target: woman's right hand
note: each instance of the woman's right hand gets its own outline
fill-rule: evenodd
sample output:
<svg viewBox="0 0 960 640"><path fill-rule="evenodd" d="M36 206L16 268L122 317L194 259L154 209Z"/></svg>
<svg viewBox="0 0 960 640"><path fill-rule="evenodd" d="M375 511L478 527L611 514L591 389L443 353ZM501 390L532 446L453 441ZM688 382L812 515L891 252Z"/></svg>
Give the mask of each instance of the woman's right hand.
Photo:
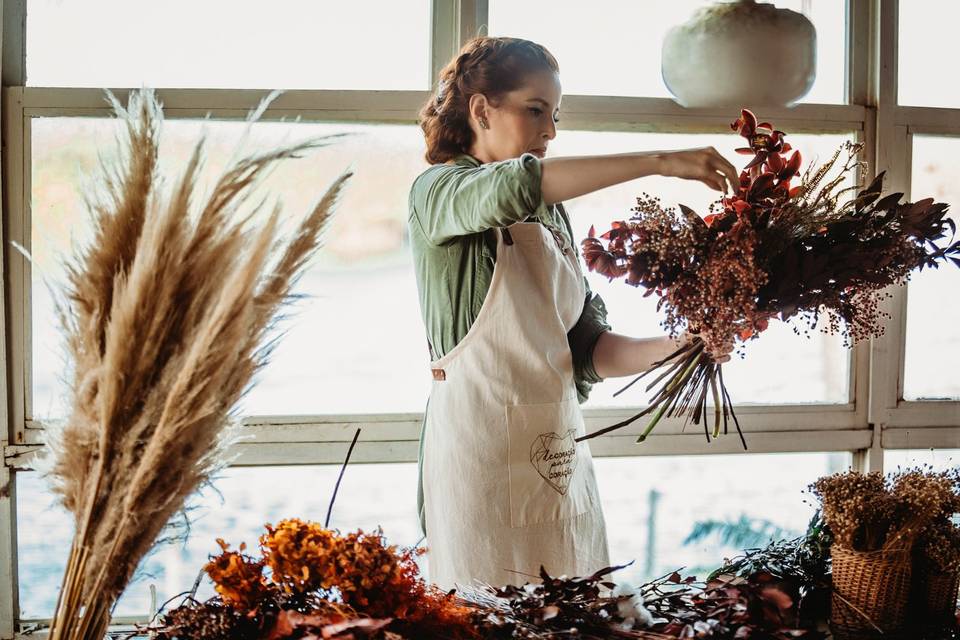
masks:
<svg viewBox="0 0 960 640"><path fill-rule="evenodd" d="M725 193L735 193L739 186L739 175L735 167L714 148L714 146L682 150L662 152L660 175L699 181L716 190Z"/></svg>
<svg viewBox="0 0 960 640"><path fill-rule="evenodd" d="M723 344L719 352L708 352L714 362L720 364L725 363L731 360L731 355L735 348L733 340ZM671 341L677 349L700 339L699 333L691 331L688 327L677 339Z"/></svg>

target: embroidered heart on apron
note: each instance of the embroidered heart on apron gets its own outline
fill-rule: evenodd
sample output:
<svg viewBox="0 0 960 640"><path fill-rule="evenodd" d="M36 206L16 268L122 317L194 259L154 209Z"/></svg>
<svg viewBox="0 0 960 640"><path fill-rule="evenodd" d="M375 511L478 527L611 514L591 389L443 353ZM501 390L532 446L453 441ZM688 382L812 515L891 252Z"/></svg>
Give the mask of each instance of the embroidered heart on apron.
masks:
<svg viewBox="0 0 960 640"><path fill-rule="evenodd" d="M555 490L562 495L566 494L577 465L575 430L571 429L563 435L552 432L538 435L532 444L530 458L533 465L542 478Z"/></svg>

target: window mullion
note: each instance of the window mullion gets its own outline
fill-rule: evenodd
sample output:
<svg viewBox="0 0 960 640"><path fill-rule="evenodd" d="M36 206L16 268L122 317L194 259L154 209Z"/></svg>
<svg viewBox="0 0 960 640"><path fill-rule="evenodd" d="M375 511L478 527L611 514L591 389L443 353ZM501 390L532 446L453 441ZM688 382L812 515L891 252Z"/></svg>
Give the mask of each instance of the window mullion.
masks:
<svg viewBox="0 0 960 640"><path fill-rule="evenodd" d="M0 332L4 338L0 342L0 367L5 382L0 387L0 451L5 450L7 444L24 438L23 400L22 393L23 386L22 365L24 344L15 340L17 335L7 323L7 309L14 325L21 316L19 307L11 298L7 283L14 289L19 289L23 283L18 270L0 279ZM18 587L16 476L5 455L0 470L0 639L14 639L19 616ZM17 102L4 99L0 115L3 128L2 184L5 222L4 228L12 235L7 239L0 230L0 244L3 248L4 270L8 270L11 262L23 262L22 257L13 257L8 240L17 238L10 222L11 211L22 211L22 164L24 156L22 113ZM25 85L25 32L26 0L5 0L2 9L2 85ZM8 407L12 407L12 415L8 415Z"/></svg>
<svg viewBox="0 0 960 640"><path fill-rule="evenodd" d="M874 0L847 0L847 45L845 59L846 64L845 83L845 91L848 104L871 105L871 74L874 68L876 33L876 23L875 18L877 7Z"/></svg>
<svg viewBox="0 0 960 640"><path fill-rule="evenodd" d="M459 46L459 0L432 0L431 9L431 39L429 76L431 89L434 89L441 70L456 53Z"/></svg>
<svg viewBox="0 0 960 640"><path fill-rule="evenodd" d="M430 81L432 88L443 67L456 56L460 48L473 37L487 32L488 0L432 0Z"/></svg>
<svg viewBox="0 0 960 640"><path fill-rule="evenodd" d="M489 0L459 0L460 9L459 24L459 45L461 46L471 39L475 37L488 34Z"/></svg>
<svg viewBox="0 0 960 640"><path fill-rule="evenodd" d="M612 433L590 440L592 454L599 457L686 455L756 454L786 452L864 451L871 447L873 432L868 429L822 429L814 422L805 429L795 430L755 431L745 433L748 449L744 450L738 436L733 432L708 442L702 433L690 428L686 434L671 430L653 434L642 444L636 444L637 434ZM350 445L349 441L321 438L312 439L264 441L257 439L244 439L234 444L227 455L231 466L243 467L341 464ZM363 433L351 457L352 463L412 463L418 459L419 443L415 436L402 439L367 439ZM41 447L35 446L6 447L7 463L20 469L32 469L42 452Z"/></svg>
<svg viewBox="0 0 960 640"><path fill-rule="evenodd" d="M15 637L15 621L18 615L17 549L16 538L16 504L15 475L5 462L0 468L0 639L6 640Z"/></svg>
<svg viewBox="0 0 960 640"><path fill-rule="evenodd" d="M869 421L877 425L890 425L902 397L906 317L907 290L906 286L890 286L886 291L890 297L882 301L880 307L889 317L884 335L871 340L871 372ZM888 158L887 163L877 165L887 170L884 192L909 192L909 167L910 141L906 126L889 127L886 135L878 134L878 145Z"/></svg>
<svg viewBox="0 0 960 640"><path fill-rule="evenodd" d="M3 87L14 86L25 86L26 79L26 0L4 0L2 10L2 83Z"/></svg>
<svg viewBox="0 0 960 640"><path fill-rule="evenodd" d="M869 74L870 84L869 98L873 111L874 120L869 128L875 138L872 153L871 173L886 170L885 191L906 191L908 187L906 176L909 147L907 128L896 124L898 0L885 0L874 5L876 12L873 23L872 68ZM892 296L881 304L882 309L892 316L885 335L871 340L870 403L868 415L870 422L881 427L888 424L892 412L896 409L899 398L900 373L902 369L902 353L905 293L902 287L891 287L887 290Z"/></svg>
<svg viewBox="0 0 960 640"><path fill-rule="evenodd" d="M907 428L893 427L884 429L883 434L883 444L885 449L950 449L957 448L960 443L960 438L956 427L937 427Z"/></svg>
<svg viewBox="0 0 960 640"><path fill-rule="evenodd" d="M732 114L729 108L688 110L665 98L568 95L564 101L564 128L614 131L713 132L728 131ZM419 108L428 95L425 91L358 91L290 90L275 99L262 117L266 120L297 117L304 121L391 122L414 122ZM216 118L243 118L268 92L259 90L195 89L158 89L157 94L168 118L204 117L208 114ZM25 116L64 117L70 116L105 117L111 115L101 90L86 88L28 88L6 90L20 93ZM763 114L795 133L845 132L862 130L870 110L861 105L837 105L803 104L793 108L767 109ZM113 91L122 101L130 89L117 88Z"/></svg>
<svg viewBox="0 0 960 640"><path fill-rule="evenodd" d="M870 435L870 440L867 446L854 452L852 466L854 470L863 473L878 471L882 472L884 469L884 453L882 437L883 429L882 425L873 425L872 429L868 432Z"/></svg>
<svg viewBox="0 0 960 640"><path fill-rule="evenodd" d="M29 132L29 120L22 115L21 88L5 89L2 111L4 150L2 173L5 226L5 236L0 238L3 248L5 278L2 284L3 304L9 313L0 314L0 327L3 327L5 339L0 356L7 379L2 391L5 396L0 404L0 414L9 431L4 438L11 444L25 443L25 423L29 410L29 360L30 266L28 260L11 245L15 242L30 251L29 214L29 173L25 169L30 163Z"/></svg>

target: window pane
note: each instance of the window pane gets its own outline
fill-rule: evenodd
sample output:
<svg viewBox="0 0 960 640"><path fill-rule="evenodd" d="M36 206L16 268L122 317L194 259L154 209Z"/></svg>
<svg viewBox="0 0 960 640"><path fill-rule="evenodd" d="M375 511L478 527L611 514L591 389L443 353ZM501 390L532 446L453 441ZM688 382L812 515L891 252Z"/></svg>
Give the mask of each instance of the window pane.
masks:
<svg viewBox="0 0 960 640"><path fill-rule="evenodd" d="M218 552L216 538L221 537L235 547L244 541L254 551L265 524L292 517L323 523L340 468L338 464L318 466L254 467L226 469L210 488L191 501L189 538L157 547L142 563L133 582L119 602L115 615L143 615L150 611L150 585L156 585L158 604L181 592L189 590L210 553ZM73 533L72 517L55 503L43 479L33 472L17 475L20 607L22 619L52 616ZM416 505L416 464L356 464L347 469L332 513L331 526L345 531L382 526L389 543L413 547L419 539ZM208 582L199 593L201 599L213 595ZM283 487L283 491L265 491L263 487Z"/></svg>
<svg viewBox="0 0 960 640"><path fill-rule="evenodd" d="M175 0L159 3L142 0L30 0L27 19L27 81L30 86L228 88L333 89L429 89L430 0L322 2L295 0L265 4L256 0Z"/></svg>
<svg viewBox="0 0 960 640"><path fill-rule="evenodd" d="M960 270L950 262L937 269L923 271L914 275L908 286L908 299L905 353L904 398L909 400L932 399L960 399L960 380L955 363L960 354L960 299L956 294L960 289ZM911 195L913 200L931 197L951 205L949 215L955 220L960 220L960 168L955 161L960 151L960 138L942 138L916 135L913 140L913 159Z"/></svg>
<svg viewBox="0 0 960 640"><path fill-rule="evenodd" d="M956 25L960 22L960 4L953 2L917 1L899 2L898 83L898 103L905 105L951 107L960 107L960 85L957 81L956 72L951 63L944 66L944 61L952 61L955 56Z"/></svg>
<svg viewBox="0 0 960 640"><path fill-rule="evenodd" d="M289 223L297 222L340 171L352 165L356 173L325 237L325 247L298 285L297 292L308 297L295 303L289 318L280 324L285 333L253 391L245 398L242 408L245 415L402 412L422 411L429 387L428 357L406 232L407 196L412 179L425 168L422 135L418 127L273 123L255 124L248 147L253 151L315 135L346 132L356 134L300 159L280 166L265 182L265 192L282 198ZM60 285L63 275L58 259L69 250L71 235L80 241L89 235L88 215L83 208L79 188L95 172L98 152L112 158L115 123L105 119L53 118L33 120L32 249L34 255L32 317L34 417L65 416L62 341L47 284ZM179 173L204 123L175 120L165 122L160 154L163 174L171 179ZM206 185L220 171L235 148L244 126L243 122L206 122L209 137Z"/></svg>
<svg viewBox="0 0 960 640"><path fill-rule="evenodd" d="M607 527L611 563L636 562L619 574L622 580L639 584L685 566L684 574L695 574L702 578L728 558L751 546L762 546L768 537L750 534L763 529L764 520L769 524L766 530L780 538L790 538L804 534L814 510L803 489L818 477L847 469L852 461L849 453L799 453L795 454L753 454L595 459L595 466ZM697 524L715 520L726 530L742 534L747 542L740 546L726 544L715 534L688 544L683 544Z"/></svg>
<svg viewBox="0 0 960 640"><path fill-rule="evenodd" d="M525 2L489 0L489 31L491 35L520 37L544 44L559 61L564 93L571 94L671 97L661 78L661 46L667 31L675 25L684 23L705 2L701 0L674 0L670 2L637 2L630 0L597 0L587 3L570 0L529 0ZM817 79L803 102L826 103L844 103L845 27L845 3L834 0L777 0L772 4L803 13L812 21L817 31Z"/></svg>
<svg viewBox="0 0 960 640"><path fill-rule="evenodd" d="M895 471L898 467L903 468L924 465L931 465L937 470L943 470L960 466L960 449L912 449L908 450L884 450L884 466L887 471ZM960 442L960 435L957 440Z"/></svg>
<svg viewBox="0 0 960 640"><path fill-rule="evenodd" d="M421 133L415 127L262 123L255 126L251 146L273 144L292 137L351 130L358 135L275 171L265 186L283 197L292 218L306 209L333 175L352 161L357 173L327 237L327 246L300 284L300 292L311 297L298 303L270 364L260 375L258 385L245 400L246 415L396 412L421 411L428 392L427 356L405 228L407 192L414 176L423 169ZM33 120L33 361L33 417L64 416L63 351L47 283L63 280L57 257L68 251L70 238L84 239L88 229L78 190L95 166L97 152L110 153L114 124L106 119L55 118ZM728 364L725 375L737 403L846 402L849 359L838 338L817 334L808 340L794 336L790 327L775 323L759 340L750 344L747 361ZM568 203L576 236L582 239L592 223L601 228L617 217L628 216L635 197L643 191L657 193L668 203L682 202L703 212L714 195L700 183L653 177L593 194ZM636 149L681 148L713 144L734 161L735 136L647 134L563 131L553 145L556 154L601 153ZM633 288L590 274L591 286L605 298L615 330L632 335L649 336L662 334L652 298L642 299ZM169 173L181 165L202 124L179 120L167 122L161 156ZM225 161L243 125L239 123L210 122L209 177ZM625 379L607 381L593 391L592 406L641 404L645 399L634 391L612 398ZM842 141L840 136L791 136L791 140L809 157L826 157Z"/></svg>
<svg viewBox="0 0 960 640"><path fill-rule="evenodd" d="M772 322L769 329L747 346L745 360L734 359L724 367L724 376L734 403L845 403L848 397L849 357L840 337L812 331L810 339L795 335L791 324ZM584 238L592 224L600 232L608 228L611 220L628 218L636 197L646 192L660 196L665 205L685 204L704 215L717 193L698 182L651 176L640 180L613 187L570 201L567 207L577 240ZM734 152L739 137L732 135L696 135L563 131L551 145L552 152L558 155L625 152L638 150L677 149L713 145L740 168L747 162ZM590 272L588 278L591 288L604 299L609 313L608 319L614 331L638 337L664 335L660 325L663 315L656 312L656 296L642 298L642 291L617 280L610 282L602 276ZM627 382L627 378L607 380L595 386L590 399L590 406L617 406L642 404L646 399L639 384L617 397L612 394ZM803 153L806 162L828 159L846 137L838 135L790 135L789 142Z"/></svg>

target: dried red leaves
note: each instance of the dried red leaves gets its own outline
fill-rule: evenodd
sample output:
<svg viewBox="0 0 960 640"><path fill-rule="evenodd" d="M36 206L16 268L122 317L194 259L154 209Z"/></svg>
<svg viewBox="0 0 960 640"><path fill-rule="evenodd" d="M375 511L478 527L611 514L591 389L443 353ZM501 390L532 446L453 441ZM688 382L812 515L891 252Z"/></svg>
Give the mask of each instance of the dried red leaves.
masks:
<svg viewBox="0 0 960 640"><path fill-rule="evenodd" d="M739 188L703 218L685 206L665 209L656 197L640 197L629 221L616 221L598 239L593 228L581 244L588 269L645 289L644 295L656 294L665 313L664 328L676 336L685 328L699 335L695 348L680 349L646 373L667 366L669 374L654 381L661 386L647 410L628 420L586 437L594 437L655 411L641 441L662 417L691 412L695 423L705 420L707 397L714 397L714 436L718 435L722 416L725 431L728 411L736 422L715 356L755 337L767 328L770 318L786 320L797 316L806 323L795 331L810 332L824 316L829 332L842 334L849 343L882 334L885 316L880 307L884 287L904 282L912 271L949 261L960 267L960 241L954 242L955 223L946 216L948 205L929 198L901 204L901 192L881 197L883 172L861 191L844 183L864 167L857 157L863 146L847 142L826 164L800 174L801 154L784 141L786 134L744 109L730 127L749 142L737 151L753 156L740 175ZM832 175L842 154L845 158L836 175Z"/></svg>
<svg viewBox="0 0 960 640"><path fill-rule="evenodd" d="M720 576L703 585L676 572L635 589L619 587L608 576L623 567L610 566L584 577L552 576L542 569L538 581L522 586L482 587L457 595L440 591L420 578L411 551L386 544L380 532L340 534L313 523L290 519L269 527L261 539L262 558L251 557L219 540L222 550L204 566L220 595L202 603L188 597L182 605L162 614L160 626L150 629L159 640L195 640L314 638L349 640L373 639L398 640L420 638L501 640L527 638L579 637L585 640L608 638L660 640L687 637L780 639L790 637L820 638L820 634L796 628L797 614L792 588L764 573L746 577Z"/></svg>

